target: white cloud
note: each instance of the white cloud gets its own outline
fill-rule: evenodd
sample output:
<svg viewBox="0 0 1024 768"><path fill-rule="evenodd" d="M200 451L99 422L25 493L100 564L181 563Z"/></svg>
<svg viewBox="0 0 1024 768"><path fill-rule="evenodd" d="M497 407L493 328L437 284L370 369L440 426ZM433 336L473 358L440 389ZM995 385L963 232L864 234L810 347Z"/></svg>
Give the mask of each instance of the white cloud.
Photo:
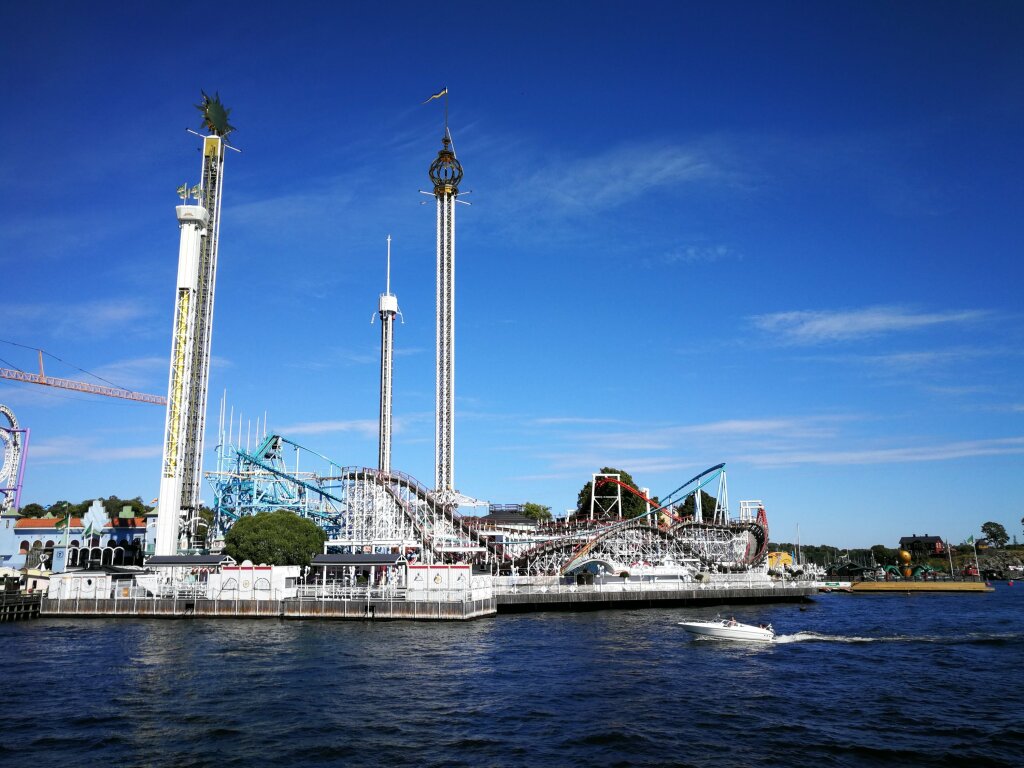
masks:
<svg viewBox="0 0 1024 768"><path fill-rule="evenodd" d="M544 426L551 425L576 425L607 424L622 423L622 421L617 419L594 417L575 417L567 416L565 417L546 417L532 419L531 423Z"/></svg>
<svg viewBox="0 0 1024 768"><path fill-rule="evenodd" d="M33 338L40 338L42 334L38 329L45 326L47 336L63 338L130 336L148 335L151 331L150 321L153 316L152 308L141 300L111 297L102 301L85 302L78 304L50 304L46 303L11 305L5 312L5 330L10 334L25 334Z"/></svg>
<svg viewBox="0 0 1024 768"><path fill-rule="evenodd" d="M687 264L712 263L725 260L742 258L737 252L725 244L715 245L692 245L680 246L664 254L660 261L664 264L672 264L683 263Z"/></svg>
<svg viewBox="0 0 1024 768"><path fill-rule="evenodd" d="M653 189L678 186L696 182L726 182L734 175L727 170L723 152L695 146L632 144L617 147L598 155L561 162L552 161L539 173L525 182L534 198L543 197L546 203L565 213L576 211L596 211L614 208L641 197Z"/></svg>
<svg viewBox="0 0 1024 768"><path fill-rule="evenodd" d="M285 436L335 433L342 432L351 432L361 434L365 436L375 436L379 433L377 420L335 420L330 421L306 422L279 428L274 431Z"/></svg>
<svg viewBox="0 0 1024 768"><path fill-rule="evenodd" d="M890 448L872 448L836 451L823 450L779 451L763 451L736 459L758 466L770 467L804 465L852 465L942 461L965 458L1004 455L1024 454L1024 436L959 442Z"/></svg>
<svg viewBox="0 0 1024 768"><path fill-rule="evenodd" d="M144 357L117 361L96 368L91 372L96 376L111 382L115 382L116 386L131 388L141 386L150 382L161 374L167 375L168 358L159 356Z"/></svg>
<svg viewBox="0 0 1024 768"><path fill-rule="evenodd" d="M159 458L162 454L162 446L158 444L135 446L102 446L90 439L68 436L55 437L45 441L31 443L31 460L42 465L65 464L88 464L137 459L146 459Z"/></svg>
<svg viewBox="0 0 1024 768"><path fill-rule="evenodd" d="M798 344L810 344L873 337L896 332L920 329L938 325L964 324L977 321L990 314L981 310L958 310L932 313L916 312L900 307L877 306L851 310L821 311L794 311L752 316L751 320L758 329L776 336L780 342Z"/></svg>

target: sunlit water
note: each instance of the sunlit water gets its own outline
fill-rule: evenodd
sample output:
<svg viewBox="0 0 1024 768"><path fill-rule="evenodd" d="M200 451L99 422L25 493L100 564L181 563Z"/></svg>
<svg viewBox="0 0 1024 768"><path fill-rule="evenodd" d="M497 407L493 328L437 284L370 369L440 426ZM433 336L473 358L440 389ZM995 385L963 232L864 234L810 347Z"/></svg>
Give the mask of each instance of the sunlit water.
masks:
<svg viewBox="0 0 1024 768"><path fill-rule="evenodd" d="M256 620L44 620L0 625L5 703L0 729L1 766L489 766L948 766L1020 766L1024 762L1024 587L999 585L994 595L822 595L804 609L792 604L722 608L721 613L751 623L772 622L779 635L775 643L742 643L690 637L676 621L715 618L717 609L670 609L510 615L467 623L383 623Z"/></svg>

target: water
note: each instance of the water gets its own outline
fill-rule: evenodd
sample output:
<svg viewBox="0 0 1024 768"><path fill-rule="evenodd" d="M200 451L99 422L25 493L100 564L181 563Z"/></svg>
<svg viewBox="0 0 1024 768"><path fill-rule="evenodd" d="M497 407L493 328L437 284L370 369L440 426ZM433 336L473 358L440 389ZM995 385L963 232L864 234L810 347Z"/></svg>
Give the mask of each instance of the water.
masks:
<svg viewBox="0 0 1024 768"><path fill-rule="evenodd" d="M1024 586L999 585L993 595L822 595L803 610L794 604L721 608L741 621L773 623L780 636L775 644L743 644L692 638L674 623L685 618L714 618L717 609L668 609L512 615L462 624L223 620L44 620L0 625L5 706L0 725L0 766L360 766L746 766L758 764L801 766L1020 766L1024 760Z"/></svg>

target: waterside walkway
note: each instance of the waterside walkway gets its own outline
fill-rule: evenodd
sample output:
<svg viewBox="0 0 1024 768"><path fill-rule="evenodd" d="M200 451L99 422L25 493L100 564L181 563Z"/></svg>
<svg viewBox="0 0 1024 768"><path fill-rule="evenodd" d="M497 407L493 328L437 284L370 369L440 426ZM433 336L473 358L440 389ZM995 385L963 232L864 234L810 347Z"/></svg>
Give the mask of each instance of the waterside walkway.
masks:
<svg viewBox="0 0 1024 768"><path fill-rule="evenodd" d="M496 587L498 613L509 613L541 611L567 611L657 607L786 602L802 602L818 592L817 586L811 582L775 582L738 580L705 584L665 582L642 582L610 583L590 585L532 584Z"/></svg>
<svg viewBox="0 0 1024 768"><path fill-rule="evenodd" d="M209 599L198 597L172 597L94 598L81 597L62 599L44 598L40 616L48 617L234 618L333 619L367 620L468 620L496 614L496 598L446 600L411 600L364 596L338 599L333 597L272 599Z"/></svg>
<svg viewBox="0 0 1024 768"><path fill-rule="evenodd" d="M584 585L562 583L557 577L513 578L494 578L493 589L424 591L308 586L301 587L297 596L246 599L207 595L201 588L181 586L158 596L139 588L114 589L111 593L42 599L41 617L245 618L462 621L509 613L536 611L568 611L655 607L769 603L805 601L818 590L813 582L774 582L762 580L723 579L708 583L669 581L613 581Z"/></svg>

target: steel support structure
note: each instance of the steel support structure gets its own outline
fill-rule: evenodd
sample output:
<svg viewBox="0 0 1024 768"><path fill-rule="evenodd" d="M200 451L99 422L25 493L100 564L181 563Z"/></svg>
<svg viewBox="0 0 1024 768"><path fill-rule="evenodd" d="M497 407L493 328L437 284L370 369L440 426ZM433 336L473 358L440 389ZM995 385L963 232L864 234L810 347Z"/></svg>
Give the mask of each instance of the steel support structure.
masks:
<svg viewBox="0 0 1024 768"><path fill-rule="evenodd" d="M397 297L390 293L390 261L391 239L390 234L387 238L387 269L386 292L380 295L378 312L381 322L381 350L379 440L378 468L383 474L391 471L392 421L392 405L393 337L395 317L399 312Z"/></svg>
<svg viewBox="0 0 1024 768"><path fill-rule="evenodd" d="M7 427L0 425L0 443L2 443L2 454L0 464L0 513L19 510L30 431L26 428L21 428L12 410L7 406L0 404L0 414L7 423Z"/></svg>
<svg viewBox="0 0 1024 768"><path fill-rule="evenodd" d="M158 528L155 553L159 555L175 555L181 545L180 535L184 534L184 546L188 549L195 534L201 500L202 463L204 450L220 220L225 150L226 144L222 135L203 136L201 179L198 191L199 205L177 207L181 230L178 281L172 339L166 423L158 515Z"/></svg>
<svg viewBox="0 0 1024 768"><path fill-rule="evenodd" d="M196 317L196 301L201 244L208 231L209 216L206 209L199 205L179 205L176 209L180 232L177 284L172 333L166 414L158 505L157 531L155 553L159 555L175 554L178 548L183 489L190 475L185 460L185 450L191 389L195 378L193 370Z"/></svg>
<svg viewBox="0 0 1024 768"><path fill-rule="evenodd" d="M718 518L720 522L702 522L666 513L664 506L626 520L576 520L546 525L534 531L495 531L482 526L478 518L460 516L452 505L405 473L360 467L341 467L331 461L325 472L298 471L302 447L277 435L270 435L252 452L229 448L217 472L208 474L215 487L216 536L221 536L239 516L285 507L316 522L327 532L329 549L341 552L399 552L409 559L425 563L477 563L498 572L514 572L536 576L572 575L593 566L616 575L650 572L650 568L692 577L699 571L746 571L763 563L768 539L767 517L758 501L756 517L747 502L740 503L745 512L741 519ZM668 497L677 505L722 475L720 465L694 478ZM296 456L290 466L285 460L285 448L293 448Z"/></svg>
<svg viewBox="0 0 1024 768"><path fill-rule="evenodd" d="M454 484L455 334L455 206L463 173L461 165L455 156L446 128L441 149L429 170L437 206L436 237L437 267L436 302L437 307L436 328L437 339L436 356L437 372L436 389L435 456L435 496L442 503L455 505L457 496Z"/></svg>
<svg viewBox="0 0 1024 768"><path fill-rule="evenodd" d="M181 505L186 519L194 517L198 512L201 502L202 463L205 443L206 416L212 341L214 302L221 213L225 150L225 141L221 136L209 135L204 138L201 187L202 203L209 216L206 236L202 239L199 257L199 279L196 295L195 338L192 353L192 381L190 386L183 461L186 472Z"/></svg>

